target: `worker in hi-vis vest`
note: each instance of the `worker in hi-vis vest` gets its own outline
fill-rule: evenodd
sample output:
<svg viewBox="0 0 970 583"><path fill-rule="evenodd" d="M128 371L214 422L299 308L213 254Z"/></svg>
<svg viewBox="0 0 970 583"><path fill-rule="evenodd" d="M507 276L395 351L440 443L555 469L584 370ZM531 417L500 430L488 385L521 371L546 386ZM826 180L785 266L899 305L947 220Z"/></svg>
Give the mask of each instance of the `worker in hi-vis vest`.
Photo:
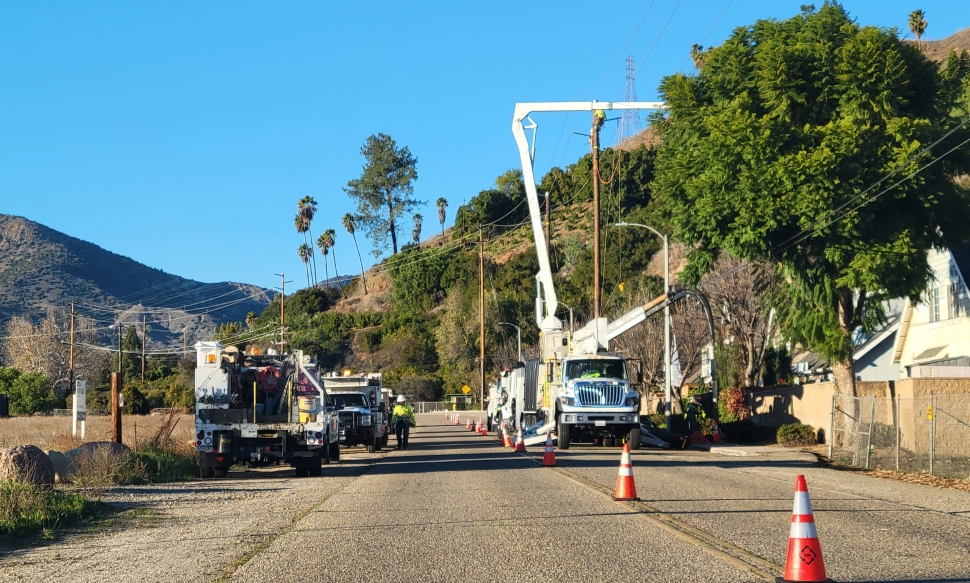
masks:
<svg viewBox="0 0 970 583"><path fill-rule="evenodd" d="M395 428L397 443L397 449L407 449L408 443L410 426L416 424L413 408L407 403L404 395L399 395L392 413L392 417L391 421Z"/></svg>

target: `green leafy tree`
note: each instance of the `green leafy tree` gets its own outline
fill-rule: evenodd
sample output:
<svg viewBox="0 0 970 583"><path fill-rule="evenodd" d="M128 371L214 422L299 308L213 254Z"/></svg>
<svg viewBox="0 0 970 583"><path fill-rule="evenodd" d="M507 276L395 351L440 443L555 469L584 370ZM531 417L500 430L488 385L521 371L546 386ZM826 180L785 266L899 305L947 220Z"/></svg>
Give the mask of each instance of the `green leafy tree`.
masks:
<svg viewBox="0 0 970 583"><path fill-rule="evenodd" d="M925 11L918 9L910 13L908 19L908 27L915 37L916 39L917 48L921 51L921 38L927 27L927 22L925 16Z"/></svg>
<svg viewBox="0 0 970 583"><path fill-rule="evenodd" d="M917 302L931 277L926 251L957 242L964 235L970 200L952 179L968 168L966 157L959 151L914 174L939 151L908 159L955 127L956 121L949 116L959 80L951 79L890 30L859 26L838 4L827 2L822 9L782 21L763 21L736 29L723 45L707 50L704 65L696 76L674 75L663 79L660 90L668 108L655 122L661 135L654 186L677 236L691 248L683 278L696 283L725 250L737 258L776 265L782 284L774 302L783 334L829 357L840 392L855 392L851 355L853 330L870 328L881 318L881 301L903 295ZM940 150L960 143L967 135L962 131L948 138Z"/></svg>
<svg viewBox="0 0 970 583"><path fill-rule="evenodd" d="M10 382L8 390L10 410L11 414L23 416L46 412L56 407L59 400L56 396L49 380L44 375L37 373L27 373L18 375Z"/></svg>
<svg viewBox="0 0 970 583"><path fill-rule="evenodd" d="M343 226L352 237L354 241L359 260L361 271L361 278L365 296L367 293L367 289L366 285L365 272L359 247L356 237L356 219L352 214L346 213L342 219Z"/></svg>
<svg viewBox="0 0 970 583"><path fill-rule="evenodd" d="M363 226L373 243L375 257L387 249L387 241L390 237L393 255L398 253L397 229L400 216L405 216L422 203L413 198L414 183L417 179L417 158L412 155L406 145L398 149L396 142L388 135L381 133L369 136L361 150L366 162L360 178L350 180L344 190L358 204L358 223Z"/></svg>

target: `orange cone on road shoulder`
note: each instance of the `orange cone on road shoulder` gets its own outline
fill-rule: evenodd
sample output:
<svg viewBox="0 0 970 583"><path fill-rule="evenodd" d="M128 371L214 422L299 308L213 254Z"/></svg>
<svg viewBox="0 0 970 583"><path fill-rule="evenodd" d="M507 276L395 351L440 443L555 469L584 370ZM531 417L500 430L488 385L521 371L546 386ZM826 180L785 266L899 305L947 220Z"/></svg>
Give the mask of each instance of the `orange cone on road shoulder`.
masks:
<svg viewBox="0 0 970 583"><path fill-rule="evenodd" d="M489 434L487 423L482 423L480 430L481 435L487 437Z"/></svg>
<svg viewBox="0 0 970 583"><path fill-rule="evenodd" d="M551 433L547 433L547 439L545 445L545 450L543 459L542 464L544 466L556 466L556 460L552 440Z"/></svg>
<svg viewBox="0 0 970 583"><path fill-rule="evenodd" d="M805 479L803 475L798 475L796 479L794 503L785 572L784 578L777 581L794 582L817 582L832 581L826 575L823 559Z"/></svg>
<svg viewBox="0 0 970 583"><path fill-rule="evenodd" d="M714 443L719 443L721 440L721 434L718 422L715 420L713 423L713 427L712 434Z"/></svg>
<svg viewBox="0 0 970 583"><path fill-rule="evenodd" d="M503 422L502 431L503 446L507 448L512 448L513 446L509 435L507 429L507 427Z"/></svg>
<svg viewBox="0 0 970 583"><path fill-rule="evenodd" d="M638 500L632 468L629 444L625 442L623 450L613 499L619 501L625 501Z"/></svg>
<svg viewBox="0 0 970 583"><path fill-rule="evenodd" d="M515 445L514 452L523 453L526 452L521 426L518 431L517 438Z"/></svg>
<svg viewBox="0 0 970 583"><path fill-rule="evenodd" d="M455 414L453 421L453 422L455 425L459 425L460 424L459 415L457 414Z"/></svg>
<svg viewBox="0 0 970 583"><path fill-rule="evenodd" d="M471 430L471 422L470 418L467 422L466 420L466 430Z"/></svg>

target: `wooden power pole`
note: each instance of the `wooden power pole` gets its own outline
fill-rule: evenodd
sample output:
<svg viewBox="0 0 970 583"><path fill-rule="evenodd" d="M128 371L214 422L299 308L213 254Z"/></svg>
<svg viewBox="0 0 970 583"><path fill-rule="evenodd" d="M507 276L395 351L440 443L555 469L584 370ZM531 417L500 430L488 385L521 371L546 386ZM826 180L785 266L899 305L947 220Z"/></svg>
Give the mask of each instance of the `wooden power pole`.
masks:
<svg viewBox="0 0 970 583"><path fill-rule="evenodd" d="M121 395L123 387L122 364L123 351L122 350L122 333L123 327L120 321L117 325L119 330L118 347L118 371L111 374L111 406L112 428L112 441L116 443L122 443Z"/></svg>
<svg viewBox="0 0 970 583"><path fill-rule="evenodd" d="M141 369L141 382L144 383L145 381L145 360L146 356L147 334L147 316L143 315L143 333L142 346Z"/></svg>
<svg viewBox="0 0 970 583"><path fill-rule="evenodd" d="M600 201L599 166L599 131L606 117L602 110L595 110L593 114L593 122L591 132L592 160L593 204L594 216L593 221L594 273L593 277L594 295L593 300L594 318L600 318L601 300L600 237Z"/></svg>
<svg viewBox="0 0 970 583"><path fill-rule="evenodd" d="M481 386L480 403L484 409L485 375L485 307L484 278L484 244L482 228L480 226L479 233L479 247L480 253L479 276L480 325L480 378Z"/></svg>
<svg viewBox="0 0 970 583"><path fill-rule="evenodd" d="M72 301L71 306L70 333L69 356L69 365L68 378L69 382L68 391L74 391L74 364L75 342L75 305Z"/></svg>

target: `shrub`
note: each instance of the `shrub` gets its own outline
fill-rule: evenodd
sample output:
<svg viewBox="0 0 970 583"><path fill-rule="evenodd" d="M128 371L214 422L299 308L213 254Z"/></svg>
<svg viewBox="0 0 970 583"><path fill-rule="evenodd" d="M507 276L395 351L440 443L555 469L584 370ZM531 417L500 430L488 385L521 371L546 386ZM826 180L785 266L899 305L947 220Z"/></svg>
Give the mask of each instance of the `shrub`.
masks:
<svg viewBox="0 0 970 583"><path fill-rule="evenodd" d="M811 425L796 423L783 425L777 429L777 442L782 445L801 446L815 445L817 442L817 437L816 430Z"/></svg>
<svg viewBox="0 0 970 583"><path fill-rule="evenodd" d="M731 387L720 391L719 401L724 403L724 409L727 414L735 420L742 421L750 418L751 414L750 408L747 401L747 396L745 390L740 387Z"/></svg>
<svg viewBox="0 0 970 583"><path fill-rule="evenodd" d="M883 448L894 447L896 442L896 431L894 426L887 424L874 421L872 429L871 443L873 447L878 447Z"/></svg>
<svg viewBox="0 0 970 583"><path fill-rule="evenodd" d="M0 536L12 536L19 537L70 522L95 518L107 513L111 509L107 505L87 499L77 494L66 494L52 490L47 490L25 482L8 480L0 482Z"/></svg>
<svg viewBox="0 0 970 583"><path fill-rule="evenodd" d="M38 373L28 373L17 376L11 383L9 388L10 412L14 415L31 415L35 413L45 412L56 407L59 401L47 377Z"/></svg>

